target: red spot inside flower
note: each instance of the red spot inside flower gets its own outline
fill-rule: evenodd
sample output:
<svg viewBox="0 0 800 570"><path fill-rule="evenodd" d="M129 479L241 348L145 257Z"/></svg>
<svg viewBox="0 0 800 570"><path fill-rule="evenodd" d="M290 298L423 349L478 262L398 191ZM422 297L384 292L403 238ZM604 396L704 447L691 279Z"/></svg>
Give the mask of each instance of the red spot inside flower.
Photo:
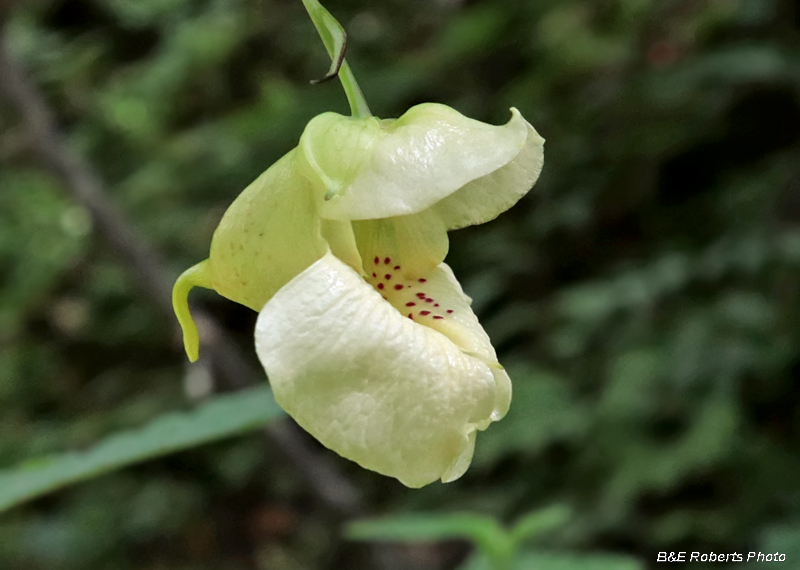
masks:
<svg viewBox="0 0 800 570"><path fill-rule="evenodd" d="M384 289L384 284L382 283L380 283L377 285L378 289Z"/></svg>
<svg viewBox="0 0 800 570"><path fill-rule="evenodd" d="M376 265L379 264L380 260L379 257L376 256L374 259L374 262Z"/></svg>
<svg viewBox="0 0 800 570"><path fill-rule="evenodd" d="M415 306L417 304L413 302L409 302L407 303L406 304L407 307Z"/></svg>
<svg viewBox="0 0 800 570"><path fill-rule="evenodd" d="M386 280L390 280L392 276L391 274L385 274L385 276L384 276Z"/></svg>
<svg viewBox="0 0 800 570"><path fill-rule="evenodd" d="M417 293L416 296L417 297L421 299L423 299L427 296L423 293Z"/></svg>
<svg viewBox="0 0 800 570"><path fill-rule="evenodd" d="M423 283L427 282L427 280L423 278L419 278L421 279L418 279L418 282Z"/></svg>
<svg viewBox="0 0 800 570"><path fill-rule="evenodd" d="M398 284L394 286L395 291L396 290L401 290L405 287L401 284Z"/></svg>
<svg viewBox="0 0 800 570"><path fill-rule="evenodd" d="M377 277L377 274L376 273L372 273L372 277L375 278Z"/></svg>
<svg viewBox="0 0 800 570"><path fill-rule="evenodd" d="M427 298L426 297L425 302L430 303L434 302L432 298Z"/></svg>
<svg viewBox="0 0 800 570"><path fill-rule="evenodd" d="M425 316L430 314L430 311L421 311L420 314L421 315Z"/></svg>
<svg viewBox="0 0 800 570"><path fill-rule="evenodd" d="M401 266L397 265L396 267L395 265L393 269L396 270L400 270L401 268Z"/></svg>
<svg viewBox="0 0 800 570"><path fill-rule="evenodd" d="M388 264L387 265L391 262L391 259L388 257L387 256L384 260L384 264Z"/></svg>
<svg viewBox="0 0 800 570"><path fill-rule="evenodd" d="M445 318L441 316L436 315L438 316L434 316L433 318L437 320L441 320Z"/></svg>
<svg viewBox="0 0 800 570"><path fill-rule="evenodd" d="M435 306L433 307L437 307L441 306L437 303L433 305Z"/></svg>
<svg viewBox="0 0 800 570"><path fill-rule="evenodd" d="M409 318L413 320L413 314L409 313L408 315L408 319Z"/></svg>
<svg viewBox="0 0 800 570"><path fill-rule="evenodd" d="M447 310L448 315L449 314L451 314L455 311L451 310Z"/></svg>

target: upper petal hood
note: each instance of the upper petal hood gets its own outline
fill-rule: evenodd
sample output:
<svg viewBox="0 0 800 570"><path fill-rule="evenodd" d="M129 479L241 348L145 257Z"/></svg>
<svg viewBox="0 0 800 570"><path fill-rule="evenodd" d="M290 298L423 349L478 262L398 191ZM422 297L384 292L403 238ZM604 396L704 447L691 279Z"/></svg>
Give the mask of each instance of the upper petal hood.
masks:
<svg viewBox="0 0 800 570"><path fill-rule="evenodd" d="M365 467L397 478L409 487L419 487L440 478L446 481L458 478L469 465L474 444L474 432L490 423L496 404L499 387L492 369L482 359L465 354L449 338L400 314L356 272L329 253L282 288L262 309L256 327L256 351L268 374L277 400L297 422L325 445Z"/></svg>
<svg viewBox="0 0 800 570"><path fill-rule="evenodd" d="M544 140L531 125L525 122L528 134L523 150L507 164L491 173L472 181L435 204L433 208L439 215L449 230L487 222L513 206L521 198L528 193L538 178L544 164L543 149Z"/></svg>
<svg viewBox="0 0 800 570"><path fill-rule="evenodd" d="M352 220L384 218L421 212L473 181L486 176L511 163L524 149L532 129L516 110L512 108L512 118L506 125L494 126L470 119L444 105L428 103L415 106L395 121L378 121L374 118L358 119L327 113L312 120L301 138L300 149L306 173L312 182L319 186L318 195L325 198L320 205L320 214L326 218Z"/></svg>

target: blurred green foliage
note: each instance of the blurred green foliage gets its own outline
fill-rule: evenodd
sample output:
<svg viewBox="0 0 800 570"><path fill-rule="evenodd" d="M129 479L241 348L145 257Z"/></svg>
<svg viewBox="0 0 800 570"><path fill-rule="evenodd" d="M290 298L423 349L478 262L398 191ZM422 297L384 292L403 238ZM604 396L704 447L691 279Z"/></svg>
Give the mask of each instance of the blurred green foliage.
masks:
<svg viewBox="0 0 800 570"><path fill-rule="evenodd" d="M555 502L571 508L570 523L547 534L549 553L527 563L550 568L546 558L602 551L635 557L653 566L658 551L786 552L785 568L797 568L800 535L800 381L800 13L792 0L331 0L325 4L350 32L349 59L374 113L392 118L419 101L440 101L478 119L500 123L515 105L547 139L545 170L533 193L493 223L452 233L449 259L512 375L516 394L508 417L479 436L474 466L460 482L415 491L341 461L378 513L469 512L511 521ZM19 7L7 25L12 48L45 92L74 148L92 161L118 203L176 271L205 257L211 233L225 208L242 188L295 144L307 120L323 111L348 109L336 82L312 87L330 63L299 0L41 0ZM185 383L192 384L172 329L140 296L128 274L33 154L14 109L0 101L0 468L57 451L85 449L105 436L186 407ZM14 570L203 570L372 568L363 547L341 538L338 524L287 466L254 435L168 457L76 486L0 517L0 568ZM255 315L209 295L203 300L249 351ZM419 569L452 568L464 561L463 546L409 549Z"/></svg>
<svg viewBox="0 0 800 570"><path fill-rule="evenodd" d="M113 435L105 438L91 450L61 454L31 459L16 467L0 471L0 512L73 483L84 481L130 465L199 446L228 437L255 430L284 415L269 389L265 386L218 397L193 412L162 414L142 429Z"/></svg>

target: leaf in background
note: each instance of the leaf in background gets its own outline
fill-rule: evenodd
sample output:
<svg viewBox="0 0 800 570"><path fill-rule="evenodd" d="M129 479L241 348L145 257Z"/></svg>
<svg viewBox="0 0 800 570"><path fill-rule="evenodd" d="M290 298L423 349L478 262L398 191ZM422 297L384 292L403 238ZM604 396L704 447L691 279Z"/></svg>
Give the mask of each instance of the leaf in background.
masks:
<svg viewBox="0 0 800 570"><path fill-rule="evenodd" d="M615 474L609 482L605 491L607 504L626 505L637 495L649 491L660 491L677 485L680 480L717 464L731 451L739 420L735 403L729 395L721 393L709 399L703 408L696 413L694 423L684 431L681 437L666 445L654 445L652 441L636 436L626 440L617 431L611 442L607 440L603 446L609 454L616 453L611 449L621 449L624 445L628 446L619 456ZM631 430L622 427L622 432Z"/></svg>
<svg viewBox="0 0 800 570"><path fill-rule="evenodd" d="M641 570L643 567L639 561L627 557L603 554L583 555L575 555L531 552L522 555L518 561L515 570L530 570L534 569L559 570Z"/></svg>
<svg viewBox="0 0 800 570"><path fill-rule="evenodd" d="M67 453L27 461L18 467L0 471L0 512L27 501L77 482L89 479L133 464L243 433L259 428L283 415L270 390L264 387L218 397L194 411L170 414L158 418L139 430L109 436L89 451Z"/></svg>
<svg viewBox="0 0 800 570"><path fill-rule="evenodd" d="M643 565L636 560L627 557L603 554L585 555L575 555L533 552L525 552L511 565L511 570L642 570ZM480 556L475 556L457 570L493 570L492 566L486 559Z"/></svg>
<svg viewBox="0 0 800 570"><path fill-rule="evenodd" d="M513 398L510 410L506 417L478 435L473 465L488 465L505 454L520 451L534 452L555 439L572 432L581 425L582 408L574 403L567 387L564 379L540 369L529 367L522 368L508 367L513 384Z"/></svg>
<svg viewBox="0 0 800 570"><path fill-rule="evenodd" d="M438 515L434 514L398 516L389 518L360 520L348 525L344 536L352 540L369 541L428 542L452 539L466 539L477 545L482 552L503 556L511 551L511 545L508 536L502 527L492 518L468 513Z"/></svg>
<svg viewBox="0 0 800 570"><path fill-rule="evenodd" d="M658 390L662 365L661 352L648 348L639 348L619 355L615 360L609 372L609 379L598 410L608 417L626 418L633 417L645 418L653 414L653 409L659 402L651 396Z"/></svg>
<svg viewBox="0 0 800 570"><path fill-rule="evenodd" d="M60 276L87 248L91 225L85 212L80 208L72 205L59 194L58 188L47 175L33 171L5 169L0 176L0 272L0 340L12 337L23 321L25 312L42 300L56 284Z"/></svg>
<svg viewBox="0 0 800 570"><path fill-rule="evenodd" d="M793 521L785 525L779 526L773 526L762 533L760 547L764 553L773 553L777 552L786 556L786 560L780 563L780 567L785 570L800 570L800 521ZM756 564L756 568L767 567L774 563L761 562Z"/></svg>
<svg viewBox="0 0 800 570"><path fill-rule="evenodd" d="M518 544L524 541L536 538L545 533L563 526L568 523L572 515L572 510L566 505L562 504L558 504L544 509L537 510L522 517L516 522L511 531L512 539Z"/></svg>

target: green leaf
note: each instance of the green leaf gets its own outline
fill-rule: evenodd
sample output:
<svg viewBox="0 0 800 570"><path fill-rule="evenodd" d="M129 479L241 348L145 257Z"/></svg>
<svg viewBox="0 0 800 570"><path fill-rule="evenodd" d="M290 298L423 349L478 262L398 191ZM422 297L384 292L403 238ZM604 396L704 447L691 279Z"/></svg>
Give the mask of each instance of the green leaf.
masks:
<svg viewBox="0 0 800 570"><path fill-rule="evenodd" d="M627 557L603 554L582 555L575 555L548 553L531 552L522 555L518 560L514 570L528 570L532 569L553 570L640 570L644 567L639 561Z"/></svg>
<svg viewBox="0 0 800 570"><path fill-rule="evenodd" d="M518 544L528 539L537 538L541 535L564 525L570 520L572 513L571 509L567 506L562 504L557 504L544 509L537 510L522 517L517 521L511 531L512 539Z"/></svg>
<svg viewBox="0 0 800 570"><path fill-rule="evenodd" d="M777 552L781 554L785 555L785 561L780 563L781 568L787 570L800 570L800 522L796 521L792 521L784 525L769 526L762 534L760 546L760 550L765 554L773 554ZM758 552L753 556L748 562L753 561L757 563L756 566L758 568L771 566L771 562L758 562ZM749 551L745 559L751 554Z"/></svg>
<svg viewBox="0 0 800 570"><path fill-rule="evenodd" d="M625 352L618 355L612 365L609 374L609 380L599 407L600 412L610 418L642 418L652 415L653 409L659 402L651 396L658 389L662 364L661 353L649 348L637 348Z"/></svg>
<svg viewBox="0 0 800 570"><path fill-rule="evenodd" d="M511 566L511 570L640 570L644 567L637 560L621 556L601 554L585 555L575 555L534 552L526 552L518 557ZM458 570L493 570L491 563L482 556L474 556L464 565Z"/></svg>
<svg viewBox="0 0 800 570"><path fill-rule="evenodd" d="M69 452L48 457L31 459L16 467L0 471L0 512L71 484L89 479L140 462L198 446L259 428L283 415L270 390L266 387L253 389L219 397L193 411L168 414L157 418L143 428L107 437L90 450L82 452Z"/></svg>
<svg viewBox="0 0 800 570"><path fill-rule="evenodd" d="M451 539L465 539L474 543L483 552L494 557L508 555L511 551L511 544L505 531L493 518L466 513L461 514L429 515L411 515L388 518L359 520L346 526L345 536L351 540L372 541L377 540L407 542L436 541Z"/></svg>
<svg viewBox="0 0 800 570"><path fill-rule="evenodd" d="M545 370L530 366L509 366L508 371L513 383L513 398L510 410L506 417L478 435L473 466L486 466L503 456L515 452L536 453L554 441L574 433L582 427L585 416L583 408L575 402L567 386L564 378Z"/></svg>

